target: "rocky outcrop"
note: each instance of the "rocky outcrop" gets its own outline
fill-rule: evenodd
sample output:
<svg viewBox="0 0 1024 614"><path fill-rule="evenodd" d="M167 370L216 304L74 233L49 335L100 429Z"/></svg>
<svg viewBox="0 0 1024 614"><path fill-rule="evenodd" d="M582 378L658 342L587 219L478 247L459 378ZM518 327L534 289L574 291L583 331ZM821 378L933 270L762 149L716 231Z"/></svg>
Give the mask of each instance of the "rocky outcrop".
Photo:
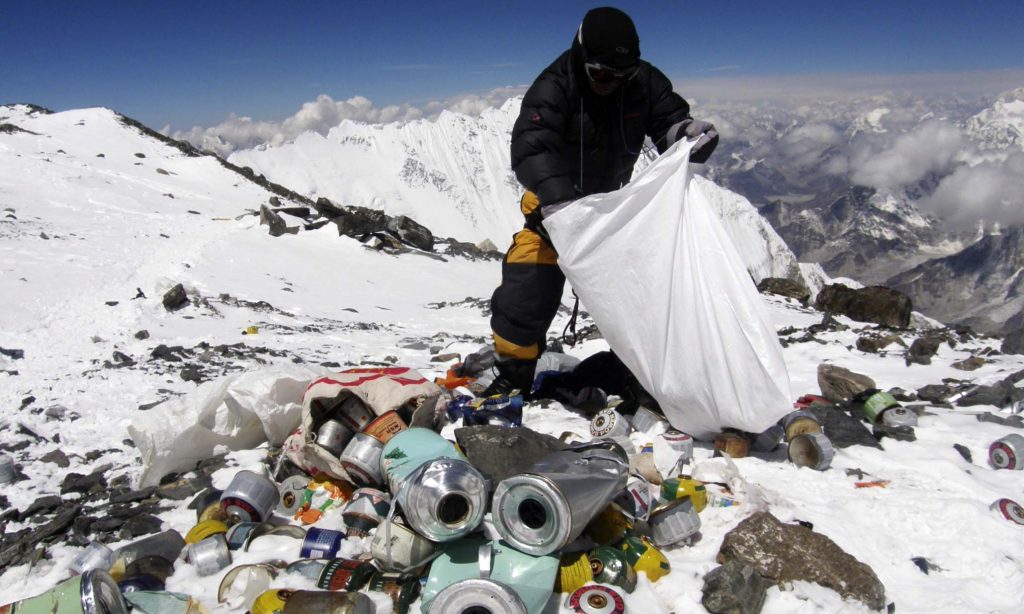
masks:
<svg viewBox="0 0 1024 614"><path fill-rule="evenodd" d="M844 315L856 321L874 323L899 328L905 328L909 325L912 307L909 297L898 291L880 286L871 286L855 290L841 284L832 284L827 286L818 294L815 304L816 309L830 313Z"/></svg>

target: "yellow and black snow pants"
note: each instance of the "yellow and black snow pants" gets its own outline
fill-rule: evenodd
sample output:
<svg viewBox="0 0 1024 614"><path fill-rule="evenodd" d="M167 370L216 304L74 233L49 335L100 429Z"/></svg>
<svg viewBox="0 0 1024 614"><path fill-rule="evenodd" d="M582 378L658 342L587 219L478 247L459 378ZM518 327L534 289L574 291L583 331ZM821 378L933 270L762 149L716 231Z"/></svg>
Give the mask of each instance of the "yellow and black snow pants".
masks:
<svg viewBox="0 0 1024 614"><path fill-rule="evenodd" d="M557 264L557 253L543 236L528 226L514 235L513 242L503 260L501 285L493 292L491 323L495 349L499 357L532 360L539 356L546 344L546 335L560 305L565 279ZM529 220L540 204L536 195L528 191L521 198L521 210Z"/></svg>

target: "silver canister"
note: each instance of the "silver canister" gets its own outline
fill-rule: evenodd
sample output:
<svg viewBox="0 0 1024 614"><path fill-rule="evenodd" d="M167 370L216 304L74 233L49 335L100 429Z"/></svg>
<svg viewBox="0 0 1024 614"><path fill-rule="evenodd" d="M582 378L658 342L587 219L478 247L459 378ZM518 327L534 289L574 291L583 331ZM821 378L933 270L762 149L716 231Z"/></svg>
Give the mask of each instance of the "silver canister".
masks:
<svg viewBox="0 0 1024 614"><path fill-rule="evenodd" d="M187 547L187 560L196 567L199 576L209 576L229 566L233 560L224 535L220 534L206 538Z"/></svg>
<svg viewBox="0 0 1024 614"><path fill-rule="evenodd" d="M377 530L371 542L370 553L384 571L411 571L424 565L434 557L437 551L437 544L420 535L408 527L397 522L385 520Z"/></svg>
<svg viewBox="0 0 1024 614"><path fill-rule="evenodd" d="M692 436L674 429L670 429L665 433L659 436L669 445L669 447L680 454L677 464L685 464L691 461L693 457L694 444Z"/></svg>
<svg viewBox="0 0 1024 614"><path fill-rule="evenodd" d="M694 536L699 532L701 525L700 517L688 495L681 498L658 505L651 513L648 522L651 529L652 538L656 546L663 547L679 543Z"/></svg>
<svg viewBox="0 0 1024 614"><path fill-rule="evenodd" d="M487 509L488 482L480 472L467 461L451 458L438 458L423 464L409 476L396 495L406 521L415 530L432 541L445 542L463 537L477 528L482 521Z"/></svg>
<svg viewBox="0 0 1024 614"><path fill-rule="evenodd" d="M902 426L908 426L913 427L918 425L918 419L917 414L913 411L901 406L886 409L881 415L881 422L885 425L893 427Z"/></svg>
<svg viewBox="0 0 1024 614"><path fill-rule="evenodd" d="M357 396L350 394L337 406L335 415L340 420L350 429L354 432L361 432L376 416L364 402Z"/></svg>
<svg viewBox="0 0 1024 614"><path fill-rule="evenodd" d="M545 456L532 467L530 472L506 478L496 488L492 504L492 512L497 530L512 547L529 554L544 555L558 550L578 537L589 523L628 483L629 460L621 447L610 440L574 446Z"/></svg>
<svg viewBox="0 0 1024 614"><path fill-rule="evenodd" d="M381 484L383 480L380 467L380 460L383 444L375 438L362 432L355 434L341 454L340 461L348 474L357 485L374 486Z"/></svg>
<svg viewBox="0 0 1024 614"><path fill-rule="evenodd" d="M827 469L830 465L834 456L834 449L829 439L822 433L808 433L794 438L789 442L788 453L789 458L796 466L807 467L821 471Z"/></svg>
<svg viewBox="0 0 1024 614"><path fill-rule="evenodd" d="M527 609L519 595L509 586L488 578L470 578L455 583L440 591L429 604L426 614L527 614Z"/></svg>
<svg viewBox="0 0 1024 614"><path fill-rule="evenodd" d="M105 545L94 542L91 542L85 549L74 558L70 565L70 570L73 574L78 575L94 569L99 569L105 571L109 571L115 564L117 557L113 551Z"/></svg>
<svg viewBox="0 0 1024 614"><path fill-rule="evenodd" d="M992 443L989 448L989 461L992 467L996 469L1000 469L1019 470L1024 469L1024 436L1017 434L1010 434L999 439Z"/></svg>
<svg viewBox="0 0 1024 614"><path fill-rule="evenodd" d="M327 420L320 427L317 432L315 443L326 450L335 457L340 456L348 443L354 435L354 431L338 420Z"/></svg>
<svg viewBox="0 0 1024 614"><path fill-rule="evenodd" d="M146 537L121 547L115 551L118 561L122 562L126 567L141 558L149 556L159 556L172 563L177 560L186 546L184 539L180 533L172 529Z"/></svg>
<svg viewBox="0 0 1024 614"><path fill-rule="evenodd" d="M13 458L9 455L5 454L0 454L0 484L5 484L14 481L17 474Z"/></svg>
<svg viewBox="0 0 1024 614"><path fill-rule="evenodd" d="M645 407L640 406L632 417L631 422L634 429L640 432L646 433L650 435L659 435L668 431L671 427L667 420L661 415Z"/></svg>
<svg viewBox="0 0 1024 614"><path fill-rule="evenodd" d="M593 418L590 425L590 431L593 437L598 438L628 438L632 428L628 418L627 418L613 409L608 408L600 411Z"/></svg>
<svg viewBox="0 0 1024 614"><path fill-rule="evenodd" d="M231 523L244 522L261 522L270 518L280 499L280 495L277 485L266 477L248 470L242 470L235 474L229 485L223 492L220 500L221 506Z"/></svg>

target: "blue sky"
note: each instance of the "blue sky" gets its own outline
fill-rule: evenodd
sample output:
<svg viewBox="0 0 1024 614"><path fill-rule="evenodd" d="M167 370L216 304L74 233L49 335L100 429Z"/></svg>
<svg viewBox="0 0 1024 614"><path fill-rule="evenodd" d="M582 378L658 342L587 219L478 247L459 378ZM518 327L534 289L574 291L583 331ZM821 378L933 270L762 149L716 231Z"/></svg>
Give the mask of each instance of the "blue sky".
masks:
<svg viewBox="0 0 1024 614"><path fill-rule="evenodd" d="M242 2L220 1L55 2L6 0L0 3L0 102L32 102L57 109L107 105L157 128L170 124L176 129L218 123L230 113L279 121L322 93L340 101L360 94L377 104L416 104L529 83L567 44L586 10L600 3L565 1L513 1ZM720 77L759 78L781 75L862 75L986 71L1024 68L1024 1L1000 0L976 3L942 0L916 1L721 1L713 2L619 2L638 24L643 57L663 69L677 84Z"/></svg>

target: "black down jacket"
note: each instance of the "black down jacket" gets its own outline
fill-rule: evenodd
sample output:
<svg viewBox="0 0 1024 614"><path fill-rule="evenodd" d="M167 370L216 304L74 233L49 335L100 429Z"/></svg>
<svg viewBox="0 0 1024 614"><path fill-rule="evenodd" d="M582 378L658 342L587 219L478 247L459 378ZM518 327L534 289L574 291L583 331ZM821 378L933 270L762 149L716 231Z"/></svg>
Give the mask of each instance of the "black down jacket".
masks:
<svg viewBox="0 0 1024 614"><path fill-rule="evenodd" d="M643 60L635 77L605 98L594 94L587 83L578 42L573 47L565 52L540 74L526 94L512 132L511 149L512 167L520 183L539 197L543 206L595 193L613 191L629 181L646 136L650 137L660 153L667 149L665 134L671 126L689 117L689 104L673 91L671 83L663 73Z"/></svg>

